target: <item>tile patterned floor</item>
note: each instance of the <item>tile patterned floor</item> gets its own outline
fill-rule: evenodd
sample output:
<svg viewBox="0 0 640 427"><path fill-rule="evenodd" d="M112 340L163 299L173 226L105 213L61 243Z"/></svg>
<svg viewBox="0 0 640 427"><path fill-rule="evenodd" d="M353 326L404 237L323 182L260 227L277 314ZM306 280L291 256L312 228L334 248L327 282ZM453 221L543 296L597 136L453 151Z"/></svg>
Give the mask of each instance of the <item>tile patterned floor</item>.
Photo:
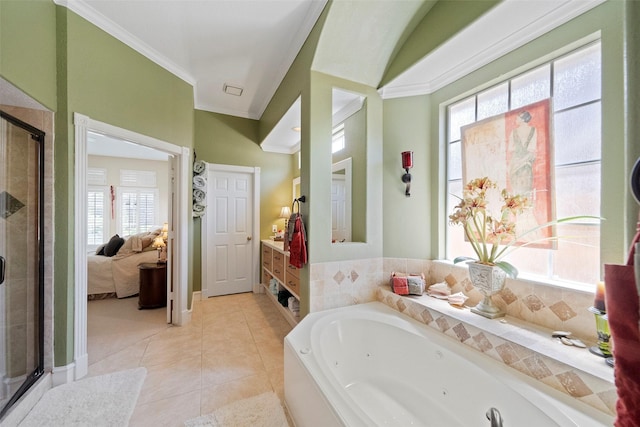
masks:
<svg viewBox="0 0 640 427"><path fill-rule="evenodd" d="M92 310L91 301L89 308L89 334L90 376L141 366L147 367L147 376L130 423L131 426L182 426L186 420L209 413L224 405L272 390L284 401L283 354L283 338L292 329L265 294L246 293L212 298L194 302L191 324L183 327L170 326L149 318L157 315L162 309L138 311L129 300L113 300L121 306L111 311L113 319L109 319L108 309ZM146 320L134 319L133 310L141 316L147 316ZM130 314L132 318L118 314L119 310ZM104 355L100 358L91 357L92 353ZM114 329L109 332L108 324L112 324Z"/></svg>

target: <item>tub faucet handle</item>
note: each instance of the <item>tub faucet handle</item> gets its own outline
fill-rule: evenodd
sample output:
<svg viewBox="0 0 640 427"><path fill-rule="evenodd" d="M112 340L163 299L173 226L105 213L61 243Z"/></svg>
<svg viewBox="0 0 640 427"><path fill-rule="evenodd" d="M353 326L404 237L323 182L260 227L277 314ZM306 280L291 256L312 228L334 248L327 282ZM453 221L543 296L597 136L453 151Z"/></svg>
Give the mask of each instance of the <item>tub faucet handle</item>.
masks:
<svg viewBox="0 0 640 427"><path fill-rule="evenodd" d="M486 416L489 421L490 419L490 423L491 427L503 427L503 425L501 415L497 408L492 407L486 412Z"/></svg>

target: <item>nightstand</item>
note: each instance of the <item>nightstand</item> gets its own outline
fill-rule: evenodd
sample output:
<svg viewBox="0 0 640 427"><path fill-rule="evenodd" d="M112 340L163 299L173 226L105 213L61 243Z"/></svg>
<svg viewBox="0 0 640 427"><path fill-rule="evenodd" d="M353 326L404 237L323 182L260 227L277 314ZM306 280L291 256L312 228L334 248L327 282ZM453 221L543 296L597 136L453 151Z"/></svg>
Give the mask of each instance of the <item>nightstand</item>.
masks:
<svg viewBox="0 0 640 427"><path fill-rule="evenodd" d="M166 263L143 263L138 266L139 270L139 281L140 285L139 294L139 309L165 307L166 305L167 282L166 273Z"/></svg>

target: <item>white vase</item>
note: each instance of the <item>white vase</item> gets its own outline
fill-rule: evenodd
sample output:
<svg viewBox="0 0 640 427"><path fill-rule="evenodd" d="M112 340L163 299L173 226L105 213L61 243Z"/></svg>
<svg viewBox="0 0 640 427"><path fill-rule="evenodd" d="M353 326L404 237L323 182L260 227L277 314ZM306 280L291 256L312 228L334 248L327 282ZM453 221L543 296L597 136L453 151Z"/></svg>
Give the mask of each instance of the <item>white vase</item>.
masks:
<svg viewBox="0 0 640 427"><path fill-rule="evenodd" d="M490 265L474 262L468 264L470 279L473 285L484 295L484 299L470 310L475 313L491 319L504 316L506 314L492 302L491 296L499 292L504 288L506 277L506 272L499 267Z"/></svg>

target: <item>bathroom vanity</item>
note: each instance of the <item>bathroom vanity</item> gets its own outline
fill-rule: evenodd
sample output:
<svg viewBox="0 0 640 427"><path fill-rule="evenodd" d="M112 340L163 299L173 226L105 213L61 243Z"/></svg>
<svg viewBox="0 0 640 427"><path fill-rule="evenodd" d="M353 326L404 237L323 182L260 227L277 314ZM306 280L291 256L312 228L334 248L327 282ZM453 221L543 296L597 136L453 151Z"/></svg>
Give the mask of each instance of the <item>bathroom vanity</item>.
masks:
<svg viewBox="0 0 640 427"><path fill-rule="evenodd" d="M298 323L299 317L291 310L278 302L278 293L285 290L289 292L299 304L300 298L300 284L299 269L289 264L289 252L284 250L284 242L278 242L270 240L262 240L262 249L261 253L262 259L261 282L267 294L290 324L294 326ZM277 282L276 293L273 292L270 285L272 278Z"/></svg>

